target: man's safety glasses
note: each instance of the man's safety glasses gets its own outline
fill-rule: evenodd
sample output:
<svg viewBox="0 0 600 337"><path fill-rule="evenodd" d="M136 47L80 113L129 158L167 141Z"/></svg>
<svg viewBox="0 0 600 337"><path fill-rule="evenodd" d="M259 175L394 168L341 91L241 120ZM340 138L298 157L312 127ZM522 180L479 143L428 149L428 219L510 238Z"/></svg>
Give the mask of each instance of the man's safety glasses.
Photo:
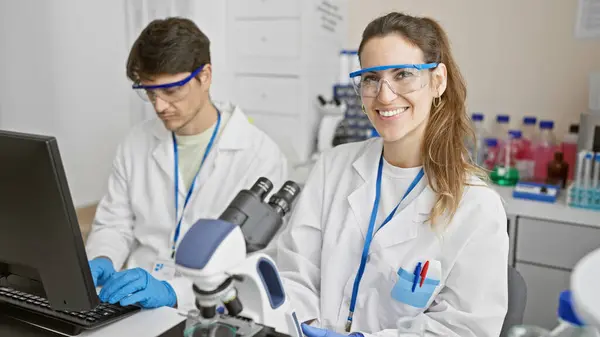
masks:
<svg viewBox="0 0 600 337"><path fill-rule="evenodd" d="M139 83L135 83L132 87L144 101L155 102L157 97L166 102L170 103L174 103L183 99L187 96L190 90L189 81L198 75L204 67L204 65L198 68L187 77L177 82L155 85L143 85Z"/></svg>
<svg viewBox="0 0 600 337"><path fill-rule="evenodd" d="M426 86L429 82L431 76L426 76L429 70L437 67L439 63L428 63L426 64L405 64L381 66L366 68L350 73L350 77L352 81L356 93L362 97L366 97L373 98L378 96L384 81L392 92L398 95L407 94L418 90Z"/></svg>

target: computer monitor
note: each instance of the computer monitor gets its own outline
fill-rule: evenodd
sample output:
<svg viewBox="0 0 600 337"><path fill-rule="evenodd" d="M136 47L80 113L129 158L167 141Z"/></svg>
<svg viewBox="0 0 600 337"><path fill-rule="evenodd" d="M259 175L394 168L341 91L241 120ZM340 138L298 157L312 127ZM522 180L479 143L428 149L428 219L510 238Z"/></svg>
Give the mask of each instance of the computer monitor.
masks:
<svg viewBox="0 0 600 337"><path fill-rule="evenodd" d="M57 143L54 137L20 133L0 130L0 286L9 287L31 294L47 298L52 309L77 311L90 310L100 304L90 271L84 245Z"/></svg>

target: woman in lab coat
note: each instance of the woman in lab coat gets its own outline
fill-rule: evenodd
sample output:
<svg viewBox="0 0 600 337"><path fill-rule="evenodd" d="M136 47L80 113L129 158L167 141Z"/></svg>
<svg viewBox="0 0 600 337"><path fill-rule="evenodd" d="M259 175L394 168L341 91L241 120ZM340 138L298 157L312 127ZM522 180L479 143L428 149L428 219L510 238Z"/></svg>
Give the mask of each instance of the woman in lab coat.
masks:
<svg viewBox="0 0 600 337"><path fill-rule="evenodd" d="M242 111L232 104L213 102L209 97L212 73L208 38L188 19L171 18L151 22L140 35L131 50L127 67L128 77L135 82L134 88L155 107L158 118L146 121L135 127L118 149L109 180L107 193L101 201L86 245L92 276L96 284L104 287L99 295L102 301L127 305L137 303L144 307L176 306L184 311L196 307L191 281L175 274L173 255L177 245L190 227L200 218L218 218L240 190L250 188L259 177L263 176L271 180L277 190L286 178L286 160L276 144L265 134L250 123Z"/></svg>
<svg viewBox="0 0 600 337"><path fill-rule="evenodd" d="M478 177L481 172L470 162L463 140L472 133L465 109L466 87L450 49L448 39L442 28L431 19L414 17L398 13L390 13L371 22L364 31L359 50L361 69L351 75L365 112L381 137L336 147L321 156L311 173L288 224L275 245L276 259L289 298L303 324L304 334L309 337L330 337L349 334L388 336L408 335L477 337L498 336L507 310L507 275L508 241L506 216L499 196Z"/></svg>

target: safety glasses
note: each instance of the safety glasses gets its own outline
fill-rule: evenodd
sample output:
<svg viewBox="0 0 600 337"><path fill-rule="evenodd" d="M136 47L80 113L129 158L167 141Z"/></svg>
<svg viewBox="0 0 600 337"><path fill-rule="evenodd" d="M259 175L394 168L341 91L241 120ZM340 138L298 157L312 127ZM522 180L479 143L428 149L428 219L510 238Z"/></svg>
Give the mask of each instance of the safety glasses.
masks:
<svg viewBox="0 0 600 337"><path fill-rule="evenodd" d="M139 83L135 83L132 87L144 101L155 102L157 97L166 102L171 103L177 102L185 98L188 94L190 90L188 83L202 71L204 65L202 65L185 78L179 81L170 83L155 85L143 85Z"/></svg>
<svg viewBox="0 0 600 337"><path fill-rule="evenodd" d="M439 63L429 63L425 64L407 64L389 65L366 68L350 73L350 77L352 81L354 89L359 96L373 98L378 96L384 82L386 83L390 90L397 95L407 94L418 90L428 85L430 79L429 70L437 67Z"/></svg>

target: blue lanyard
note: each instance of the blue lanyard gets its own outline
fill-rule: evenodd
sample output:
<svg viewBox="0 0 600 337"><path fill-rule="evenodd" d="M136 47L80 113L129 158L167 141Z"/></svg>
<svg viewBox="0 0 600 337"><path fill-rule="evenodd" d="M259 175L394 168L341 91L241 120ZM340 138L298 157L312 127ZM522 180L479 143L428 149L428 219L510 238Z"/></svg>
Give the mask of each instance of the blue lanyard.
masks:
<svg viewBox="0 0 600 337"><path fill-rule="evenodd" d="M381 192L382 169L383 165L383 154L380 157L377 174L376 187L376 195L370 218L370 221L364 245L360 264L353 286L348 319L346 326L346 331L349 332L351 327L353 315L356 303L359 285L363 275L367 260L369 250L372 239L378 209L380 200ZM424 173L423 169L421 169L410 185L400 201L386 218L380 227L374 232L376 232L385 226L393 217L398 208L402 202L410 193L423 177Z"/></svg>
<svg viewBox="0 0 600 337"><path fill-rule="evenodd" d="M172 133L174 152L174 170L175 178L174 176L175 183L174 187L175 197L175 220L177 224L174 234L171 257L174 257L176 246L180 233L181 223L183 219L183 213L191 197L196 181L198 175L212 147L219 130L221 119L221 114L217 109L217 122L203 156L200 166L197 171L187 194L184 203L181 214L181 217L178 216L179 210L178 211L179 197L178 193L179 191L179 174L178 151L175 134Z"/></svg>

